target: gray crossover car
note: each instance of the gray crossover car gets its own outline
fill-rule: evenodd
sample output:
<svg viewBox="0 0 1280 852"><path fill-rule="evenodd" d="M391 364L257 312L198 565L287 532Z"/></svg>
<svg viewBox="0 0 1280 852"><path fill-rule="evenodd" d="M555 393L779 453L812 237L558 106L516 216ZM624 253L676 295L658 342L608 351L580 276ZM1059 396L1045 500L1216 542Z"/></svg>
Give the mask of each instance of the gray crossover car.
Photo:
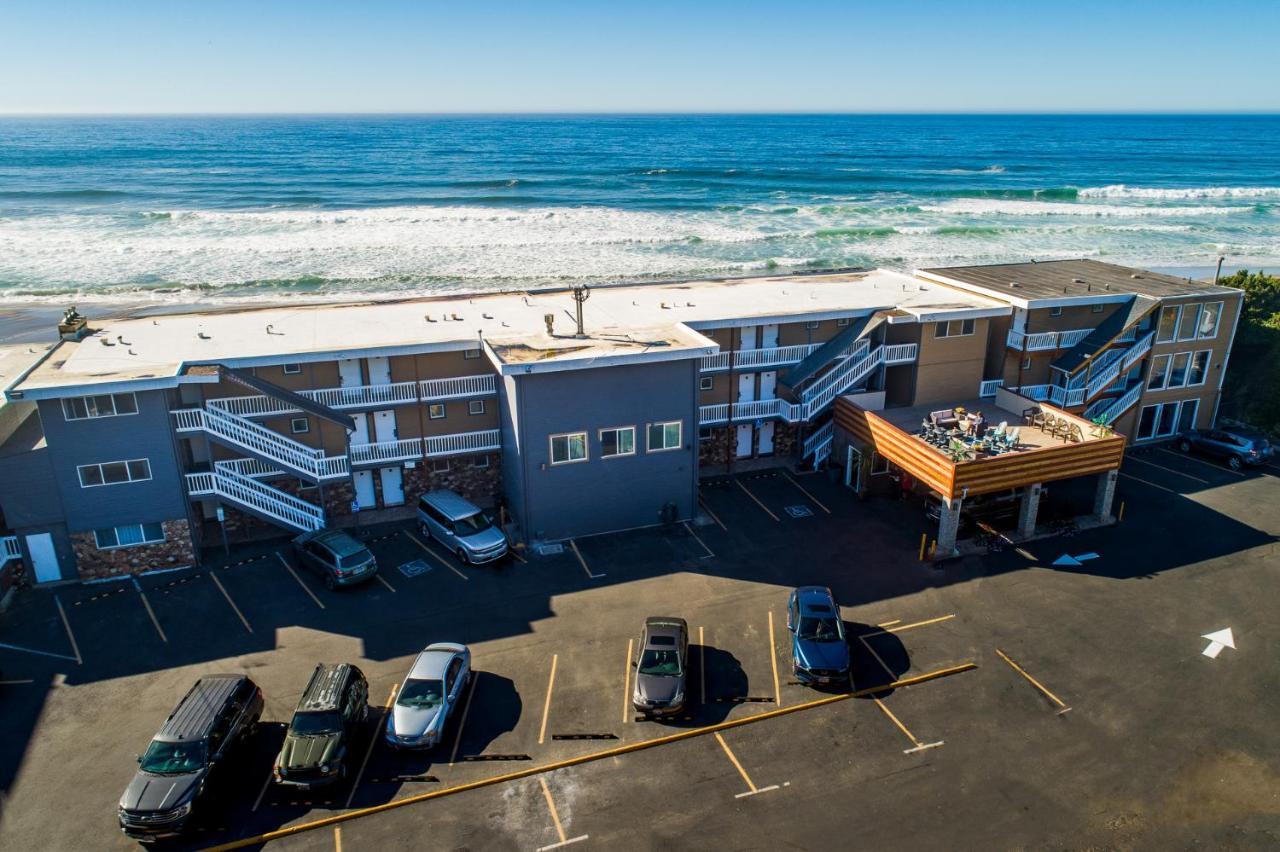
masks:
<svg viewBox="0 0 1280 852"><path fill-rule="evenodd" d="M1263 464L1272 458L1274 449L1267 437L1261 433L1250 429L1221 427L1212 429L1188 431L1178 439L1177 446L1183 452L1194 451L1224 460L1231 469L1240 471L1243 467Z"/></svg>
<svg viewBox="0 0 1280 852"><path fill-rule="evenodd" d="M788 603L787 627L791 635L793 656L793 671L798 680L810 684L824 685L847 684L851 673L851 658L840 613L830 589L817 586L805 586L793 590Z"/></svg>
<svg viewBox="0 0 1280 852"><path fill-rule="evenodd" d="M117 817L124 835L144 842L176 837L185 827L197 802L221 767L255 729L263 709L263 696L256 684L243 675L226 674L201 677L169 715L145 752L138 757L139 769L119 800Z"/></svg>
<svg viewBox="0 0 1280 852"><path fill-rule="evenodd" d="M471 674L469 649L464 645L453 643L436 643L429 646L417 656L400 689L386 723L385 740L391 746L405 748L430 748L440 743L445 725L459 703Z"/></svg>
<svg viewBox="0 0 1280 852"><path fill-rule="evenodd" d="M329 589L360 583L372 579L377 572L377 562L370 549L345 531L333 529L323 529L318 531L305 533L293 539L294 551L303 567L321 576Z"/></svg>
<svg viewBox="0 0 1280 852"><path fill-rule="evenodd" d="M688 629L684 619L673 617L648 617L645 622L640 644L640 658L635 664L636 674L632 702L635 709L647 715L656 716L669 715L681 712L685 705L685 691L688 666Z"/></svg>
<svg viewBox="0 0 1280 852"><path fill-rule="evenodd" d="M479 564L495 561L508 553L508 544L505 533L487 514L456 493L448 490L435 490L421 496L418 506L418 517L424 533L438 541L453 553L465 564Z"/></svg>

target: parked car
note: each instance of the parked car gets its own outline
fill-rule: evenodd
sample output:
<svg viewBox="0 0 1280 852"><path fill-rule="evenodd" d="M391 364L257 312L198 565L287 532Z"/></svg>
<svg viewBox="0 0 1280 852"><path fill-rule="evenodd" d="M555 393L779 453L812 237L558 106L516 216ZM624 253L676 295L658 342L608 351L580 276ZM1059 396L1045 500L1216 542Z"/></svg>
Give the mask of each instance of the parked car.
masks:
<svg viewBox="0 0 1280 852"><path fill-rule="evenodd" d="M673 617L647 617L640 641L640 657L635 663L636 675L632 698L633 708L649 716L662 716L678 713L684 710L688 664L688 628L684 619Z"/></svg>
<svg viewBox="0 0 1280 852"><path fill-rule="evenodd" d="M479 564L495 561L508 553L508 542L502 529L495 524L489 515L453 491L435 490L421 496L418 506L418 515L424 534L439 541L465 564Z"/></svg>
<svg viewBox="0 0 1280 852"><path fill-rule="evenodd" d="M345 775L347 747L357 729L368 717L368 683L362 672L354 664L318 664L301 697L291 721L274 767L274 778L279 783L307 787L329 783Z"/></svg>
<svg viewBox="0 0 1280 852"><path fill-rule="evenodd" d="M1244 466L1263 464L1272 457L1274 450L1268 438L1260 432L1240 427L1220 427L1206 430L1192 430L1184 434L1178 439L1177 446L1183 452L1195 451L1224 460L1231 469L1240 471Z"/></svg>
<svg viewBox="0 0 1280 852"><path fill-rule="evenodd" d="M830 589L817 586L807 586L794 589L788 601L787 628L791 636L794 675L797 679L805 683L824 685L847 683L851 673L851 658L840 613Z"/></svg>
<svg viewBox="0 0 1280 852"><path fill-rule="evenodd" d="M400 689L386 724L385 739L392 746L406 748L430 748L440 743L444 728L460 701L464 688L471 676L469 649L464 645L453 643L436 643L429 646L417 656Z"/></svg>
<svg viewBox="0 0 1280 852"><path fill-rule="evenodd" d="M323 578L327 588L352 585L372 579L377 573L376 559L367 546L342 530L324 529L303 534L293 539L293 547L300 563Z"/></svg>
<svg viewBox="0 0 1280 852"><path fill-rule="evenodd" d="M138 757L139 768L118 802L118 820L123 834L146 843L178 836L186 825L201 795L205 793L218 770L255 730L263 709L263 696L257 685L249 677L233 674L203 676L190 689L167 718L144 753Z"/></svg>

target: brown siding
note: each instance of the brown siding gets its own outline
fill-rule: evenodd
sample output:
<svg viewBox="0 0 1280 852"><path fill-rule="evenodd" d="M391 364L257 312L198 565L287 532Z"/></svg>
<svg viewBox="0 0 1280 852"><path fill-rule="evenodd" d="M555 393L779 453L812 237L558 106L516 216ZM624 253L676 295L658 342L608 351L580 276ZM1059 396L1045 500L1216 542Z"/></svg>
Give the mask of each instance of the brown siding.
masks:
<svg viewBox="0 0 1280 852"><path fill-rule="evenodd" d="M704 375L700 378L712 378L713 386L711 390L701 390L699 394L699 405L721 404L730 402L731 388L735 386L737 375L731 376L727 371L709 375Z"/></svg>
<svg viewBox="0 0 1280 852"><path fill-rule="evenodd" d="M1119 304L1103 303L1103 310L1094 313L1090 304L1063 306L1061 316L1051 316L1051 308L1035 308L1028 312L1027 332L1032 334L1050 331L1066 331L1087 328L1095 328L1105 319L1121 307Z"/></svg>
<svg viewBox="0 0 1280 852"><path fill-rule="evenodd" d="M301 372L297 374L285 374L282 365L258 367L253 370L255 376L289 390L315 389L336 387L340 384L337 362L333 361L300 364ZM242 395L252 395L252 391L245 387Z"/></svg>
<svg viewBox="0 0 1280 852"><path fill-rule="evenodd" d="M495 373L493 365L482 352L479 357L466 358L464 351L449 351L407 356L398 356L390 358L391 377L393 382L414 381L422 379L448 378Z"/></svg>
<svg viewBox="0 0 1280 852"><path fill-rule="evenodd" d="M817 322L817 329L809 329L806 322L780 323L779 328L779 346L801 345L825 342L837 334L844 326L837 326L837 320L824 320Z"/></svg>
<svg viewBox="0 0 1280 852"><path fill-rule="evenodd" d="M988 319L976 319L973 335L937 339L933 323L923 325L921 334L913 404L923 404L971 398L976 395L983 376L987 349Z"/></svg>

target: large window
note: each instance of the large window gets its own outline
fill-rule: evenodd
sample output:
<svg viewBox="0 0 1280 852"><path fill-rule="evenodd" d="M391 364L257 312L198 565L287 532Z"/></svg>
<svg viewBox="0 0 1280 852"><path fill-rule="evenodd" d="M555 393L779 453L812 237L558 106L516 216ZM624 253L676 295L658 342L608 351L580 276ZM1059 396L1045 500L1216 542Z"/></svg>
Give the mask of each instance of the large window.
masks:
<svg viewBox="0 0 1280 852"><path fill-rule="evenodd" d="M81 486L86 488L91 487L147 480L152 479L148 459L139 459L78 466L77 470Z"/></svg>
<svg viewBox="0 0 1280 852"><path fill-rule="evenodd" d="M1196 352L1192 355L1187 382L1187 386L1196 386L1203 385L1206 380L1210 354L1210 350L1202 350Z"/></svg>
<svg viewBox="0 0 1280 852"><path fill-rule="evenodd" d="M601 454L602 458L635 455L635 427L628 426L605 429L600 430Z"/></svg>
<svg viewBox="0 0 1280 852"><path fill-rule="evenodd" d="M1196 303L1183 305L1177 340L1183 341L1196 339L1198 331L1201 309L1201 304Z"/></svg>
<svg viewBox="0 0 1280 852"><path fill-rule="evenodd" d="M648 424L648 452L678 449L682 444L682 420Z"/></svg>
<svg viewBox="0 0 1280 852"><path fill-rule="evenodd" d="M935 323L935 338L942 338L973 335L975 330L975 321L972 319L964 319Z"/></svg>
<svg viewBox="0 0 1280 852"><path fill-rule="evenodd" d="M1216 337L1224 303L1220 301L1218 302L1204 303L1200 317L1198 329L1198 338L1205 339Z"/></svg>
<svg viewBox="0 0 1280 852"><path fill-rule="evenodd" d="M1169 437L1178 432L1183 432L1193 428L1198 411L1199 400L1194 399L1178 402L1172 402L1142 407L1135 440L1146 440Z"/></svg>
<svg viewBox="0 0 1280 852"><path fill-rule="evenodd" d="M1167 387L1174 388L1180 388L1185 386L1187 377L1187 371L1190 359L1190 353L1185 352L1176 354L1172 358Z"/></svg>
<svg viewBox="0 0 1280 852"><path fill-rule="evenodd" d="M1195 428L1196 419L1198 412L1199 399L1185 400L1181 404L1178 416L1177 427L1177 433L1185 433Z"/></svg>
<svg viewBox="0 0 1280 852"><path fill-rule="evenodd" d="M550 436L551 464L556 465L584 461L588 459L587 446L587 436L585 432L577 432Z"/></svg>
<svg viewBox="0 0 1280 852"><path fill-rule="evenodd" d="M1147 385L1147 390L1156 390L1164 388L1166 384L1170 359L1170 355L1162 355L1154 357L1151 361L1151 365Z"/></svg>
<svg viewBox="0 0 1280 852"><path fill-rule="evenodd" d="M1179 305L1162 308L1156 339L1157 343L1170 342L1174 340L1178 326L1181 309Z"/></svg>
<svg viewBox="0 0 1280 852"><path fill-rule="evenodd" d="M132 524L100 529L94 531L96 545L98 549L106 549L164 542L166 538L162 525L158 523Z"/></svg>
<svg viewBox="0 0 1280 852"><path fill-rule="evenodd" d="M1147 390L1160 390L1199 386L1205 384L1211 350L1201 350L1194 352L1184 352L1152 357L1147 386Z"/></svg>
<svg viewBox="0 0 1280 852"><path fill-rule="evenodd" d="M64 416L66 420L74 420L137 414L136 396L132 393L121 393L70 398L62 400Z"/></svg>

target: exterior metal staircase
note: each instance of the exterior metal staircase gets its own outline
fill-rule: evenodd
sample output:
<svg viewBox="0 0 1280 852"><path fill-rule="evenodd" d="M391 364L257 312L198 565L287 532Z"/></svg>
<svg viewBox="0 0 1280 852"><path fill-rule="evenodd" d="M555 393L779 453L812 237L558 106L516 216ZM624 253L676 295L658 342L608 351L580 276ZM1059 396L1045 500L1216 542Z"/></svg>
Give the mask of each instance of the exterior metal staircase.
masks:
<svg viewBox="0 0 1280 852"><path fill-rule="evenodd" d="M237 472L230 466L216 465L213 471L186 474L188 494L193 498L214 498L268 521L302 532L317 530L326 526L323 508Z"/></svg>
<svg viewBox="0 0 1280 852"><path fill-rule="evenodd" d="M349 464L347 456L326 456L323 451L297 442L246 418L216 408L204 409L179 409L173 412L176 422L175 430L180 434L202 433L224 445L247 453L263 461L277 465L287 471L316 483L346 479L349 475Z"/></svg>

